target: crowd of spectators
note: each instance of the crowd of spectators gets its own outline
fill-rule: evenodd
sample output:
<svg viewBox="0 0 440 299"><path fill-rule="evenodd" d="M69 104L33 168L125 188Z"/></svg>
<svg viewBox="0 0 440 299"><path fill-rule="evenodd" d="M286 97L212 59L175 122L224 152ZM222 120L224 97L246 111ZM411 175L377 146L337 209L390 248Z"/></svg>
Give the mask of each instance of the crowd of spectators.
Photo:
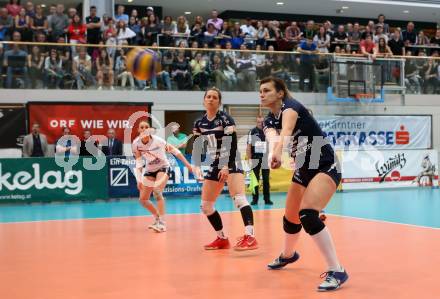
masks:
<svg viewBox="0 0 440 299"><path fill-rule="evenodd" d="M440 29L431 29L429 36L424 30L416 30L413 22L409 22L405 28L391 28L387 23L384 15L379 15L377 20L362 24L355 22L335 26L329 21L319 24L311 20L304 23L257 20L247 19L241 22L220 19L215 9L206 20L201 16L197 16L190 23L185 16L180 16L175 20L168 15L161 20L155 13L153 7L148 7L146 15L140 15L133 9L128 16L123 5L118 5L114 17L105 14L100 18L95 7L90 7L90 14L83 19L75 8L69 8L66 15L64 4L51 5L47 15L41 5L35 5L29 0L24 6L17 0L10 0L9 4L0 9L0 41L52 42L63 44L59 46L37 45L0 45L2 86L8 88L28 87L33 88L106 88L155 89L202 90L214 85L225 90L254 91L257 80L268 75L276 76L291 82L299 82L298 89L305 90L319 91L321 79L325 79L329 64L327 59L315 54L322 53L348 54L368 57L373 60L378 57L407 56L429 56L428 60L409 59L405 65L405 78L401 78L413 92L439 92L440 70L438 57L440 48ZM156 76L148 82L138 80L127 70L126 61L127 45L177 47L175 50L158 50L159 61ZM106 47L77 46L85 43L107 45ZM400 76L400 71L389 68L390 74L396 77ZM302 54L281 54L276 51L288 51ZM254 52L238 52L237 50L254 50ZM214 51L202 51L209 48ZM264 49L269 52L257 52Z"/></svg>

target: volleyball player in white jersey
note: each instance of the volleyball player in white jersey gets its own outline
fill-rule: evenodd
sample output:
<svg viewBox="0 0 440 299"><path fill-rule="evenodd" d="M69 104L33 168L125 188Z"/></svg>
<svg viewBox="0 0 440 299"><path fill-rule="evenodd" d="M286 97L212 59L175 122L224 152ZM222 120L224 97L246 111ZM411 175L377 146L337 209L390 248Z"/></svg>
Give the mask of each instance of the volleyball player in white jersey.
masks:
<svg viewBox="0 0 440 299"><path fill-rule="evenodd" d="M158 136L152 136L148 122L141 121L138 128L139 136L133 141L132 146L133 153L136 159L135 175L136 173L137 184L140 194L139 200L143 207L147 209L155 218L155 222L148 227L157 232L166 232L166 227L164 219L165 211L165 207L164 198L162 192L168 181L170 169L170 164L165 153L170 153L182 161L187 168L193 173L192 167L180 151ZM150 201L151 193L153 193L157 203L157 207Z"/></svg>

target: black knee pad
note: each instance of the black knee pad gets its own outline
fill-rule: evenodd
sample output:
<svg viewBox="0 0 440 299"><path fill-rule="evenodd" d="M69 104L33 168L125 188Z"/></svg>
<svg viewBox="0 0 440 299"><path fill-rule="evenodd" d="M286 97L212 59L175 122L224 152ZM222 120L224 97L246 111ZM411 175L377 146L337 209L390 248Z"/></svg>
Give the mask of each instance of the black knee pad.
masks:
<svg viewBox="0 0 440 299"><path fill-rule="evenodd" d="M300 232L302 227L302 225L301 224L297 224L290 222L284 215L283 220L283 227L285 232L289 234L295 234Z"/></svg>
<svg viewBox="0 0 440 299"><path fill-rule="evenodd" d="M300 220L304 229L308 234L313 235L317 234L325 228L325 224L323 223L319 217L319 212L315 210L309 209L304 209L299 212L299 214Z"/></svg>

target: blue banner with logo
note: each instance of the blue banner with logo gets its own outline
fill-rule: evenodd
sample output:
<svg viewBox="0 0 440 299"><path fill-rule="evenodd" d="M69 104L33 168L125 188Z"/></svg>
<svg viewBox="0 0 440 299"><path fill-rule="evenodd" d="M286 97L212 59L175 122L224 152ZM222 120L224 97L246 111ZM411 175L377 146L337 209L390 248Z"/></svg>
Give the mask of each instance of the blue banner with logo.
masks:
<svg viewBox="0 0 440 299"><path fill-rule="evenodd" d="M109 197L112 198L139 197L139 193L136 180L134 173L135 161L134 157L115 156L113 157L108 157L108 164L109 174L108 176L109 180L108 184L109 188ZM170 176L167 184L164 190L164 194L183 195L200 195L201 193L202 183L195 180L193 176L180 160L170 155L168 158L170 162L171 168ZM191 161L191 155L186 155L187 160ZM206 171L208 169L202 167L202 171ZM228 189L225 186L225 191Z"/></svg>

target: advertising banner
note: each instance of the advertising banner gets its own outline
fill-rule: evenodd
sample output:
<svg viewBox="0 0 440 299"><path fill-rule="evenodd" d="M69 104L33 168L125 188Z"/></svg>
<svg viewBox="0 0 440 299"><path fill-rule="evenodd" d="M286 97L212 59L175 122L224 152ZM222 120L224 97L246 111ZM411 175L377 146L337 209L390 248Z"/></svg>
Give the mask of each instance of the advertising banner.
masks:
<svg viewBox="0 0 440 299"><path fill-rule="evenodd" d="M24 106L4 105L0 105L0 149L9 148L17 148L22 147L23 139L24 135L26 135L26 110Z"/></svg>
<svg viewBox="0 0 440 299"><path fill-rule="evenodd" d="M431 126L431 116L390 116L383 115L379 116L348 116L316 117L320 126L326 133L330 142L338 150L357 150L361 148L370 147L383 150L406 149L428 149L432 147L431 140L432 133Z"/></svg>
<svg viewBox="0 0 440 299"><path fill-rule="evenodd" d="M120 140L124 140L124 129L129 127L129 119L132 114L139 111L150 112L150 104L112 103L51 103L32 102L28 103L29 121L30 126L35 122L40 124L42 133L46 134L49 143L52 144L62 135L62 128L67 127L71 129L72 134L82 138L84 129L90 129L93 135L106 135L108 129L114 129L116 134L116 138ZM137 132L133 129L131 141Z"/></svg>
<svg viewBox="0 0 440 299"><path fill-rule="evenodd" d="M137 189L137 183L134 174L135 161L134 157L107 157L108 172L109 197L112 198L138 197L139 193ZM177 159L170 155L168 158L171 165L171 170L170 177L164 190L164 194L183 195L200 195L201 191L202 183L198 182L180 160ZM186 159L191 160L191 155L186 155ZM207 167L202 167L202 171L207 171ZM227 187L225 187L223 191L227 191Z"/></svg>
<svg viewBox="0 0 440 299"><path fill-rule="evenodd" d="M99 170L86 170L83 165L85 160L91 158L79 158L78 162L68 172L58 166L53 158L23 158L21 159L0 159L0 201L40 201L84 200L107 199L107 165Z"/></svg>
<svg viewBox="0 0 440 299"><path fill-rule="evenodd" d="M342 161L342 189L346 190L361 189L384 188L428 186L429 187L434 187L438 186L438 153L434 150L404 150L400 151L370 151L344 152Z"/></svg>

